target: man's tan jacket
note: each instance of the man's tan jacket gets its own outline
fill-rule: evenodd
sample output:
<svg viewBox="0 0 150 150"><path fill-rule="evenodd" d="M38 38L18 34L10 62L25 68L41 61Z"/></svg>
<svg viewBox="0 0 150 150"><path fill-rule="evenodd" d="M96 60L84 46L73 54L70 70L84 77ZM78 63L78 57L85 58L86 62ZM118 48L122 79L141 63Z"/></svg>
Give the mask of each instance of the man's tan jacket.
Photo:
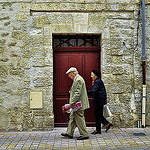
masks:
<svg viewBox="0 0 150 150"><path fill-rule="evenodd" d="M80 110L84 110L88 108L89 108L89 103L87 93L85 82L83 78L79 75L78 74L73 82L72 86L70 90L70 104L73 104L79 101L83 102L82 103L82 108L80 108Z"/></svg>

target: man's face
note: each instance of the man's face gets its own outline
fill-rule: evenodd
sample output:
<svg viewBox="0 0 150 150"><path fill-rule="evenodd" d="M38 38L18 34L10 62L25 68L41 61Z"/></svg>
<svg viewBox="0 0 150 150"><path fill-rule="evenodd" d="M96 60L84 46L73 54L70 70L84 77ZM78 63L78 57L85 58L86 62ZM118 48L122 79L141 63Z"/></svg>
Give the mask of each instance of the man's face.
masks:
<svg viewBox="0 0 150 150"><path fill-rule="evenodd" d="M97 78L97 77L92 71L91 73L91 77L94 82Z"/></svg>
<svg viewBox="0 0 150 150"><path fill-rule="evenodd" d="M74 77L74 76L73 72L69 72L71 73L68 73L68 77L72 79L73 81Z"/></svg>

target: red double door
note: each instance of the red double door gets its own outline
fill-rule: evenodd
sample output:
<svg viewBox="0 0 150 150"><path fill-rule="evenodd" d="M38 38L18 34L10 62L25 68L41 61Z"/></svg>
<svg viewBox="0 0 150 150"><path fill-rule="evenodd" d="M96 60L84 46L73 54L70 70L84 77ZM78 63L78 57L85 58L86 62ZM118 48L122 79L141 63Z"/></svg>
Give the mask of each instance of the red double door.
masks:
<svg viewBox="0 0 150 150"><path fill-rule="evenodd" d="M97 51L92 51L92 49L88 49L88 52L83 49L84 50L79 52L77 51L72 49L71 52L54 52L54 109L54 125L57 126L67 126L68 124L69 118L69 114L65 113L62 113L62 106L65 104L69 103L69 91L71 87L73 81L66 75L66 71L71 67L76 67L79 73L85 80L86 85L87 89L88 90L92 89L91 71L94 69L100 70L99 69L99 65L100 67L99 61L100 63L99 56L99 52ZM91 96L89 96L90 109L85 110L85 117L87 126L94 126L95 124L95 120L93 112L93 101Z"/></svg>

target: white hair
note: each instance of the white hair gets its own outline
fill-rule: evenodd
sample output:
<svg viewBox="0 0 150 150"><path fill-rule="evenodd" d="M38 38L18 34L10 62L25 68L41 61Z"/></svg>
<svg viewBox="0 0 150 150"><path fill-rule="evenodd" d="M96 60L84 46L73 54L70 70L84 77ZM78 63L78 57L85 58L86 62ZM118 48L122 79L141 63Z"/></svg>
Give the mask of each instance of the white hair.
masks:
<svg viewBox="0 0 150 150"><path fill-rule="evenodd" d="M73 72L76 73L78 74L78 71Z"/></svg>

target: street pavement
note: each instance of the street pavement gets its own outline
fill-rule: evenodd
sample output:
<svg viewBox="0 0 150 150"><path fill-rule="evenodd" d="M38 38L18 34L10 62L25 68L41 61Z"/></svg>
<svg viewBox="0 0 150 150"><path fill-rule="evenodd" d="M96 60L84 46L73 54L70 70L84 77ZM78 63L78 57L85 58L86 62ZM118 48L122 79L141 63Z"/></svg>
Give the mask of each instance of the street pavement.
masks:
<svg viewBox="0 0 150 150"><path fill-rule="evenodd" d="M77 137L80 137L79 132L77 128L76 128L73 139L66 138L61 136L61 133L65 133L66 129L67 128L54 128L54 130L50 131L42 131L22 132L0 132L0 150L14 150L18 149L27 150L102 150L100 149L111 150L150 150L150 127L142 128L112 128L107 132L105 132L105 129L102 129L102 134L100 134L94 135L90 134L95 128L91 127L87 127L87 130L89 134L89 139L83 140L77 140Z"/></svg>

